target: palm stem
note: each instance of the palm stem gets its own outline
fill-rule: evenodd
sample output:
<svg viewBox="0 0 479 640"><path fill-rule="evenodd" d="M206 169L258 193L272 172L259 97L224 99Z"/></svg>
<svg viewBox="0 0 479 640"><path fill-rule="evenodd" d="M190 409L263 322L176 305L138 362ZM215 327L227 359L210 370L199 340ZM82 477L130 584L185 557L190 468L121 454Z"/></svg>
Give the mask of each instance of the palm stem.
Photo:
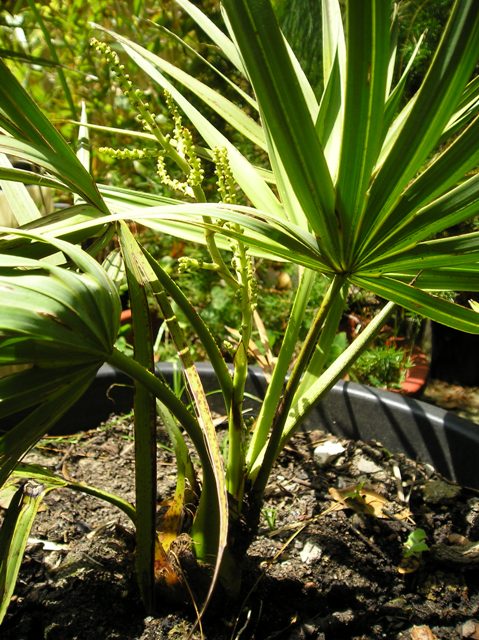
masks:
<svg viewBox="0 0 479 640"><path fill-rule="evenodd" d="M299 423L317 403L333 386L339 380L350 370L351 366L370 344L388 319L396 306L394 302L389 302L383 308L371 321L347 349L339 356L334 361L309 389L299 389L293 400L290 416L294 415L294 419L288 418L279 446L280 450L295 431Z"/></svg>
<svg viewBox="0 0 479 640"><path fill-rule="evenodd" d="M318 311L293 368L291 375L287 383L283 397L276 411L271 430L271 434L261 462L261 467L257 469L257 474L253 486L253 503L260 503L273 465L277 456L284 427L297 389L301 379L310 361L318 342L321 331L330 311L334 308L345 281L345 276L337 275L333 279Z"/></svg>
<svg viewBox="0 0 479 640"><path fill-rule="evenodd" d="M155 585L154 570L156 535L157 468L156 457L156 413L155 398L151 391L139 381L135 379L134 410L135 483L136 525L135 531L137 547L136 554L137 576L142 597L147 613L151 614L154 610L155 602ZM152 371L154 367L152 338L147 295L139 274L139 269L134 257L134 253L130 248L135 243L125 223L121 225L120 241L125 264L132 315L134 356L137 362L147 370Z"/></svg>
<svg viewBox="0 0 479 640"><path fill-rule="evenodd" d="M275 414L283 392L284 384L297 342L299 333L304 316L304 312L308 302L314 280L316 275L313 271L305 270L301 276L288 323L277 361L274 368L271 380L267 388L255 426L246 457L247 470L249 474L254 464L264 447L271 427L272 418Z"/></svg>

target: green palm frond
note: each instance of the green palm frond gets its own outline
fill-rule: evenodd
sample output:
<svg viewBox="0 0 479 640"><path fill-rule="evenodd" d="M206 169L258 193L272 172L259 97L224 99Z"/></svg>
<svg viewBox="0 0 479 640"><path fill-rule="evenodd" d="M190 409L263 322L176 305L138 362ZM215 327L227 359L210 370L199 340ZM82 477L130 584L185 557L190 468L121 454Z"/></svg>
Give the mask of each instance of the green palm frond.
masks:
<svg viewBox="0 0 479 640"><path fill-rule="evenodd" d="M51 240L51 245L72 263L73 269L62 268L45 261L8 254L0 254L0 289L4 295L0 311L0 366L22 365L22 369L0 379L0 417L12 416L14 426L0 437L0 483L4 481L19 459L85 391L98 369L111 353L119 329L120 303L116 288L96 262L79 248L59 240ZM30 232L18 232L19 237L44 242L41 237Z"/></svg>
<svg viewBox="0 0 479 640"><path fill-rule="evenodd" d="M365 3L347 2L344 19L337 0L323 0L323 95L316 100L280 30L269 0L225 0L224 7L230 36L222 35L199 10L184 2L185 8L215 41L224 44L226 57L239 61L251 82L264 134L255 125L250 130L236 106L220 93L194 80L175 66L120 35L108 32L152 80L168 91L199 132L207 148L226 147L236 181L253 204L253 209L215 211L216 220L234 220L243 227L253 252L263 251L330 275L343 273L380 295L404 303L432 318L435 299L427 290L467 284L457 271L467 269L470 290L475 288L479 240L475 235L449 243L430 243L437 235L473 218L479 209L479 180L474 173L478 160L479 85L476 78L470 80L479 56L479 16L473 0L456 3L431 66L417 94L398 110L409 67L395 83L393 72L396 28L391 28L392 4L378 0ZM279 200L256 169L191 103L165 74L179 81L209 107L213 108L233 128L267 150ZM451 304L447 313L439 314L443 322L466 331L479 331L471 313ZM135 196L130 194L129 213L138 220L146 215L148 207L135 211ZM407 295L398 295L401 283L409 286ZM210 226L220 238L223 225ZM223 228L223 234L235 237L235 230ZM114 199L121 197L118 191L110 202L115 209ZM182 224L171 220L172 230ZM193 204L183 211L188 218Z"/></svg>

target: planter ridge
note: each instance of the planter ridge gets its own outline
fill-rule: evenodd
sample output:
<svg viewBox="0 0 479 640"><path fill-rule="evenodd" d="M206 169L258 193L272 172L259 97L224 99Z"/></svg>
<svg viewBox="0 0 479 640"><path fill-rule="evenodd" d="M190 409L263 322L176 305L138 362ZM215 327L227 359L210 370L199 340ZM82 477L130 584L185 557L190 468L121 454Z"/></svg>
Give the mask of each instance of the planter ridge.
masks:
<svg viewBox="0 0 479 640"><path fill-rule="evenodd" d="M365 440L378 440L388 449L431 464L438 471L451 480L463 485L479 489L479 474L475 471L479 454L479 426L457 416L453 413L415 399L348 381L341 381L334 386L324 399L315 406L303 422L303 429L320 428L340 437ZM105 364L100 369L93 383L81 399L57 423L53 432L64 434L95 427L112 413L123 413L132 409L133 391L131 380L119 370ZM215 373L209 363L199 363L198 368L212 409L220 413L224 410ZM246 392L257 399L246 398L245 408L256 412L267 385L262 371L255 367L250 367ZM162 375L171 383L175 369L174 363L161 363L156 370Z"/></svg>

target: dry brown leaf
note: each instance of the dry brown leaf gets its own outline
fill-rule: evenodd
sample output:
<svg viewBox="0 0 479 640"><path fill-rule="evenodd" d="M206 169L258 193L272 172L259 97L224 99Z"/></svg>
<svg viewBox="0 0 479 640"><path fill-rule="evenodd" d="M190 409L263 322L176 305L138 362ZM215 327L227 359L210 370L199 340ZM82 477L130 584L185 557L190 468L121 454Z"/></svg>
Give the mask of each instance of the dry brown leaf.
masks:
<svg viewBox="0 0 479 640"><path fill-rule="evenodd" d="M406 507L397 512L394 504L389 501L380 494L363 486L355 485L340 489L330 488L329 491L331 497L345 508L351 508L356 512L362 514L370 515L377 518L384 519L412 520L412 515L409 509Z"/></svg>
<svg viewBox="0 0 479 640"><path fill-rule="evenodd" d="M183 510L184 504L183 500L184 496L181 494L165 500L160 503L160 514L158 520L158 525L159 531L158 536L162 547L166 553L171 544L179 535L182 527L184 511Z"/></svg>
<svg viewBox="0 0 479 640"><path fill-rule="evenodd" d="M173 588L181 584L181 577L174 563L167 553L165 551L159 539L157 539L155 543L155 553L154 570L155 580L157 584L162 584L168 588Z"/></svg>

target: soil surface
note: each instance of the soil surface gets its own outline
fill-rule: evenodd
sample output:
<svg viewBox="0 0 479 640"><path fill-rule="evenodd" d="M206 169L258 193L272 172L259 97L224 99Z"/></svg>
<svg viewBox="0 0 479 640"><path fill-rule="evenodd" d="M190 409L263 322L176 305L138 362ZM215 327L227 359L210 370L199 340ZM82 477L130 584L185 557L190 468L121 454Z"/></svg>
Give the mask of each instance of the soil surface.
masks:
<svg viewBox="0 0 479 640"><path fill-rule="evenodd" d="M270 481L261 529L246 558L240 596L234 601L219 595L191 637L214 640L281 639L421 640L479 638L479 492L447 483L429 467L384 450L379 444L338 440L319 431L298 434L282 456ZM157 617L145 617L134 577L134 543L132 527L126 516L98 499L63 488L50 493L32 532L15 593L0 633L2 640L177 640L187 638L196 620L193 607L179 608L160 601ZM65 438L45 438L28 458L70 478L100 486L133 501L133 446L131 417L117 418L96 430ZM176 480L173 456L165 446L158 447L158 501L171 495ZM425 531L428 550L404 558L407 537L419 527ZM332 458L317 449L326 442L341 445Z"/></svg>
<svg viewBox="0 0 479 640"><path fill-rule="evenodd" d="M462 417L479 424L479 387L466 386L445 382L439 379L431 379L428 382L423 394L422 400L437 405L447 410L453 411Z"/></svg>

